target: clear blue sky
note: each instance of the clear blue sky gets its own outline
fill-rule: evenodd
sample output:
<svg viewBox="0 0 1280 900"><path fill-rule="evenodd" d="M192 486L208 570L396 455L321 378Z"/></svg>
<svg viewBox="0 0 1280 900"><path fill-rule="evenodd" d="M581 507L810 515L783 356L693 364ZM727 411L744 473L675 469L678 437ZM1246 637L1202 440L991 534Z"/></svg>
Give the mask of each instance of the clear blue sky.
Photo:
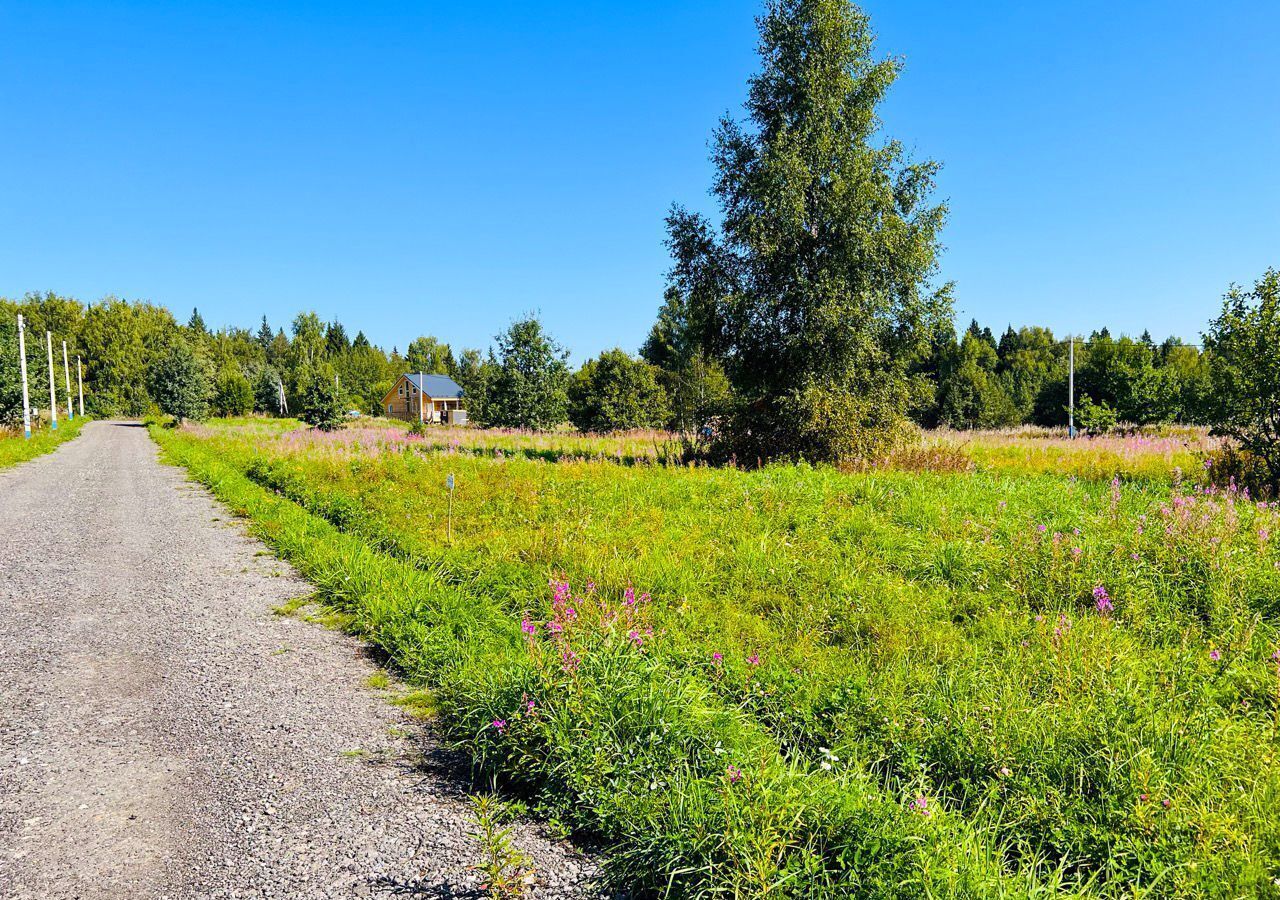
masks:
<svg viewBox="0 0 1280 900"><path fill-rule="evenodd" d="M308 307L390 347L430 332L459 346L482 346L517 314L536 309L578 360L613 345L638 348L659 304L666 267L661 220L672 201L709 209L707 141L719 114L739 110L754 61L756 1L620 3L165 3L2 0L0 9L0 296L49 289L91 300L108 293L166 304L184 319L196 305L211 325L255 325L265 312L275 326ZM1060 332L1098 328L1195 338L1230 281L1249 282L1280 260L1280 11L1273 0L1202 2L949 2L945 0L876 0L868 3L882 53L903 57L907 66L884 112L888 132L945 164L939 194L952 204L942 275L957 282L957 315L993 325L1045 323Z"/></svg>

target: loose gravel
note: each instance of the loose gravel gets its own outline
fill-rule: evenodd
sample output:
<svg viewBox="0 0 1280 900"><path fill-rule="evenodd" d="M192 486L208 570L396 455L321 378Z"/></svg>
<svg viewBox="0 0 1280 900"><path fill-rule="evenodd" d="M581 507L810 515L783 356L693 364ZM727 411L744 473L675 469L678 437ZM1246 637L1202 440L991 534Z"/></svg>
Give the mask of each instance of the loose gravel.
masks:
<svg viewBox="0 0 1280 900"><path fill-rule="evenodd" d="M376 670L359 641L273 610L312 590L178 469L162 465L145 429L130 423L97 422L54 453L0 474L0 897L15 898L242 898L466 897L480 894L474 824L455 768L421 725L363 685ZM551 898L593 896L591 862L522 822L514 842L533 858L538 879L529 896Z"/></svg>

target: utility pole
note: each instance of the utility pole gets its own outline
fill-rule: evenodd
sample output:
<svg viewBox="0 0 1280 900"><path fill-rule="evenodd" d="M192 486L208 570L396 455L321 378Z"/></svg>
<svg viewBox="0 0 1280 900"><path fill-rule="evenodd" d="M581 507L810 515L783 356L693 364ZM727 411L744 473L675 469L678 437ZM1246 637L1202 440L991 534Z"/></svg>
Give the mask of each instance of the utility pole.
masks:
<svg viewBox="0 0 1280 900"><path fill-rule="evenodd" d="M22 385L23 409L23 419L25 438L31 439L31 420L28 387L27 363L25 352L25 328L23 316L19 313L17 317L18 329L19 355Z"/></svg>
<svg viewBox="0 0 1280 900"><path fill-rule="evenodd" d="M79 413L82 418L84 416L83 393L82 367L81 358L78 354L77 359L77 374L79 405Z"/></svg>
<svg viewBox="0 0 1280 900"><path fill-rule="evenodd" d="M1074 337L1072 334L1069 338L1069 436L1075 438L1074 415Z"/></svg>
<svg viewBox="0 0 1280 900"><path fill-rule="evenodd" d="M54 370L52 340L51 331L46 331L47 347L47 356L49 376L50 407L51 419L51 428L55 431L58 427L56 396L56 384Z"/></svg>
<svg viewBox="0 0 1280 900"><path fill-rule="evenodd" d="M74 420L74 412L69 375L69 369L67 345L65 339L62 343L62 347L64 362L64 374L66 393L68 408L68 420Z"/></svg>

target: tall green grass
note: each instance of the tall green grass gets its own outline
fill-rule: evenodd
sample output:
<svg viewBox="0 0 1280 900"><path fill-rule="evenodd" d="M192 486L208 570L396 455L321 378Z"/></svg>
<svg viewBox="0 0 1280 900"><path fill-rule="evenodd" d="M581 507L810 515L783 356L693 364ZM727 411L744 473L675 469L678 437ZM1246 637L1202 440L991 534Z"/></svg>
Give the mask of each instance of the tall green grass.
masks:
<svg viewBox="0 0 1280 900"><path fill-rule="evenodd" d="M1048 475L877 473L857 476L798 466L753 471L647 468L385 449L203 429L156 434L172 458L246 512L404 671L440 692L443 725L478 764L568 823L601 836L613 846L610 872L647 893L698 896L1023 896L1068 892L1091 896L1273 896L1280 876L1278 631L1280 556L1272 547L1277 512L1233 494L1198 493L1172 476L1121 485ZM446 541L444 476L457 476L452 543ZM1113 609L1099 610L1098 589L1110 596Z"/></svg>

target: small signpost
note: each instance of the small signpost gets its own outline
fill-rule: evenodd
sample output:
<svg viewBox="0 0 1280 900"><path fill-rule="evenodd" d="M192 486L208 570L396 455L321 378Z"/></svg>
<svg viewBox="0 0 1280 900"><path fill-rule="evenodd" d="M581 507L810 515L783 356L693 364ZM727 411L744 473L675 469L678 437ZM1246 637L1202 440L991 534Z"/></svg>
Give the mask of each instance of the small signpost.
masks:
<svg viewBox="0 0 1280 900"><path fill-rule="evenodd" d="M31 421L27 374L27 364L25 350L25 327L23 317L20 313L17 317L18 327L19 354L22 385L23 409L23 419L25 438L31 439Z"/></svg>
<svg viewBox="0 0 1280 900"><path fill-rule="evenodd" d="M455 478L453 472L447 475L446 486L448 493L447 539L451 544L452 540L452 519L453 497L455 485Z"/></svg>
<svg viewBox="0 0 1280 900"><path fill-rule="evenodd" d="M77 357L77 379L79 406L79 413L82 419L84 415L83 392L82 365L79 354Z"/></svg>

